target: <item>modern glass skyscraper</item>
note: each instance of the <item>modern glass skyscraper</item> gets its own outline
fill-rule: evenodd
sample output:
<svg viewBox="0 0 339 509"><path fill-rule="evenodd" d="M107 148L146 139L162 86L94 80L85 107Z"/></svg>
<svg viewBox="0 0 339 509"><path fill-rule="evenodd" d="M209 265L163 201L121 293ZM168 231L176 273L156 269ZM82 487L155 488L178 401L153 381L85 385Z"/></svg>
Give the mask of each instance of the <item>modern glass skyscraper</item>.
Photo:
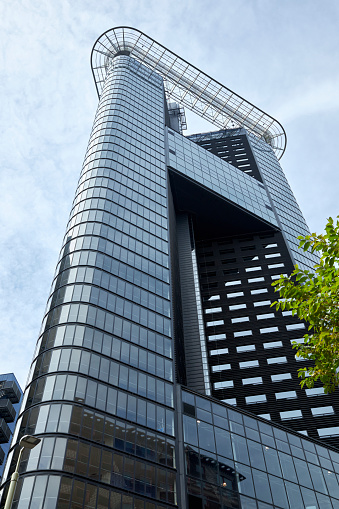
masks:
<svg viewBox="0 0 339 509"><path fill-rule="evenodd" d="M319 387L307 393L300 391L290 340L302 338L304 325L288 314L275 312L269 307L274 295L270 284L280 273L291 271L294 263L312 267L314 256L298 252L296 236L309 231L278 162L285 148L285 131L277 121L139 31L121 26L102 35L93 48L92 67L100 100L42 326L6 473L13 470L18 454L17 443L23 434L37 434L42 443L22 458L21 477L13 508L73 508L200 509L339 508L339 454L335 449L337 399L324 395ZM211 121L219 130L187 137L181 135L185 122L183 105Z"/></svg>

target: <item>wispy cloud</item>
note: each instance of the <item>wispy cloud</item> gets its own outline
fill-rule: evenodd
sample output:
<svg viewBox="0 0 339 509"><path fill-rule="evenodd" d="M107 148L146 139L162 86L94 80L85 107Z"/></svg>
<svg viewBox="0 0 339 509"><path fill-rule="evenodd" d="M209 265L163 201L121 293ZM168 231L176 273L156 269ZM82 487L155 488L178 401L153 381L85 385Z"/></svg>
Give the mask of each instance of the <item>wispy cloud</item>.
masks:
<svg viewBox="0 0 339 509"><path fill-rule="evenodd" d="M303 117L313 117L325 112L330 112L339 114L339 76L334 76L330 79L324 79L314 76L313 80L302 90L299 86L296 90L292 90L287 97L282 97L282 103L277 111L277 115L282 122L291 122L299 119Z"/></svg>

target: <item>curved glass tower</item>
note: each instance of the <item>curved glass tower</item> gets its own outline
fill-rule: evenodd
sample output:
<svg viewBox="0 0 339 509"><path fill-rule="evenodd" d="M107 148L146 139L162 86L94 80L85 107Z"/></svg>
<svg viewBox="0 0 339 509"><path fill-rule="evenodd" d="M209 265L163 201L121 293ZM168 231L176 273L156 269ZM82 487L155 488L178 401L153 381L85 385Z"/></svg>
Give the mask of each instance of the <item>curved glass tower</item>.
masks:
<svg viewBox="0 0 339 509"><path fill-rule="evenodd" d="M12 507L19 509L121 508L154 509L179 507L193 509L339 507L339 486L335 476L339 455L335 450L335 402L320 393L316 408L333 408L315 413L309 399L299 388L296 372L298 366L288 347L297 330L305 326L292 317L270 312L271 282L281 271L291 271L295 262L309 266L314 262L311 254L298 253L296 235L309 231L278 162L285 148L285 131L277 121L134 28L119 27L103 34L93 47L92 66L99 97L99 103L32 366L5 476L13 472L18 454L18 441L23 434L36 434L43 440L34 450L25 452L20 467L21 476ZM183 105L213 122L219 131L184 138L181 131L185 123ZM326 438L326 448L317 439ZM301 437L299 431L309 434L309 438ZM321 425L314 420L322 415Z"/></svg>

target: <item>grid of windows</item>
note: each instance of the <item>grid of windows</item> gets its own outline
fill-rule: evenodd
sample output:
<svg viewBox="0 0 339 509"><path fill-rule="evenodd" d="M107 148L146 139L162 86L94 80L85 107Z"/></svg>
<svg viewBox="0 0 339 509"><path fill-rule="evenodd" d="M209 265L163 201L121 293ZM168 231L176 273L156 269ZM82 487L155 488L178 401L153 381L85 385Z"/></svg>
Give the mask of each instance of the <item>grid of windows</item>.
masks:
<svg viewBox="0 0 339 509"><path fill-rule="evenodd" d="M216 353L209 354L210 375L213 388L212 395L221 400L236 399L236 404L245 409L251 400L251 411L260 415L269 414L272 420L285 423L297 430L306 429L310 436L318 438L319 425L314 419L319 417L311 410L309 394L300 388L297 374L300 358L295 358L295 354L290 345L295 338L296 330L302 332L306 326L289 313L273 311L270 305L277 298L271 285L272 259L281 261L285 269L292 271L292 266L287 249L281 234L273 232L258 234L201 241L197 243L197 252L204 317L208 338L208 348ZM236 267L238 272L225 275L224 271L225 249L229 252L230 268ZM256 383L265 385L265 400L260 401L256 399L258 393L255 389ZM200 264L207 259L214 264L214 273L204 277L208 269ZM327 419L326 423L330 428L330 419L336 420L336 410L334 405L334 413L326 412L322 417ZM260 276L253 278L247 278L248 269L252 267L259 269ZM323 406L328 406L329 398L317 388L313 393L327 399ZM210 311L217 312L215 321L207 320ZM209 299L213 295L218 295L218 308ZM254 373L249 376L243 376L246 369ZM291 397L277 396L278 391ZM249 251L253 253L244 257L244 253ZM233 291L232 286L240 288ZM220 368L226 365L230 369Z"/></svg>
<svg viewBox="0 0 339 509"><path fill-rule="evenodd" d="M176 487L175 472L153 463L146 462L145 460L157 460L156 442L153 436L153 444L150 438L146 444L146 433L138 438L144 447L144 460L138 460L131 455L131 451L135 448L136 435L129 426L125 431L125 425L116 420L114 444L120 452L113 451L109 448L91 444L86 441L74 439L47 437L36 448L33 453L26 450L21 463L21 472L37 470L57 470L85 477L89 479L120 488L166 502L176 503ZM167 463L167 447L158 455L162 455ZM121 446L126 444L128 455L121 453ZM173 466L173 454L170 447L168 453L172 455L172 462L169 466ZM142 445L140 445L139 452L142 452ZM153 448L148 450L147 445Z"/></svg>
<svg viewBox="0 0 339 509"><path fill-rule="evenodd" d="M249 414L242 413L183 391L184 412L183 419L188 492L196 502L201 498L213 500L221 505L227 499L230 507L238 508L273 507L281 507L294 509L336 507L339 503L339 487L337 475L339 471L339 454L305 438L263 421L255 419ZM247 397L247 404L252 409L253 404L265 405L265 393ZM294 419L300 424L301 410L282 411L282 419ZM190 409L189 413L184 410L188 405ZM255 500L259 501L257 507Z"/></svg>
<svg viewBox="0 0 339 509"><path fill-rule="evenodd" d="M23 407L23 421L32 407L39 412L38 424L42 423L47 407L51 407L49 420L60 405L46 403L63 401L74 402L63 407L61 421L65 434L66 413L82 404L93 415L93 409L101 411L103 421L114 415L120 419L120 427L131 421L140 427L144 437L160 432L174 436L172 343L171 339L167 197L167 172L165 163L164 116L164 95L162 79L155 75L150 77L141 65L135 66L132 58L121 56L116 58L108 72L96 115L66 233L37 349L38 356L32 367ZM148 466L145 459L131 459L130 438L125 437L125 454L105 450L104 428L95 433L99 446L68 438L44 438L41 446L29 457L28 471L50 468L58 469L104 482L121 489L175 505L175 472L168 470L175 465L162 461L162 466ZM26 477L23 485L35 482L33 477ZM65 467L73 459L72 469ZM48 433L48 427L41 433Z"/></svg>
<svg viewBox="0 0 339 509"><path fill-rule="evenodd" d="M47 475L39 475L37 476L27 476L24 478L19 478L18 484L13 503L13 508L18 507L18 503L22 500L26 507L35 507L44 498L49 509L56 509L58 506L66 509L72 509L76 507L85 507L88 509L106 509L109 507L117 507L132 508L137 507L141 509L168 509L169 506L162 503L151 502L142 498L119 490L119 488L134 486L130 479L126 485L121 485L116 488L101 487L90 481L86 482L82 480L67 476ZM150 491L157 493L160 497L166 492L163 483L159 482L157 486L150 484ZM149 475L149 482L151 482L152 469L145 473Z"/></svg>
<svg viewBox="0 0 339 509"><path fill-rule="evenodd" d="M169 149L172 149L175 153L169 152L169 166L229 200L275 225L277 224L274 212L269 207L269 199L266 191L262 184L248 174L241 172L231 164L208 151L179 134L174 132L172 137L168 137Z"/></svg>
<svg viewBox="0 0 339 509"><path fill-rule="evenodd" d="M285 176L272 150L267 145L250 134L246 134L250 141L262 175L270 194L273 203L286 238L290 246L294 258L293 263L298 263L299 266L306 268L312 268L317 261L317 257L309 252L304 252L298 249L299 242L296 238L300 235L309 235L309 230Z"/></svg>

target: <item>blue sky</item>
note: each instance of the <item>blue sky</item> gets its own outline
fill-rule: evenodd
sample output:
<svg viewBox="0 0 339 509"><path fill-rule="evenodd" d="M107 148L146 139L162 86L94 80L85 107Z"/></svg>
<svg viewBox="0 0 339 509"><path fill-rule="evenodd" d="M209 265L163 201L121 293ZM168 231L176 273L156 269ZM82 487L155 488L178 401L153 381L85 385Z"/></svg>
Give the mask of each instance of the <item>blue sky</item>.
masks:
<svg viewBox="0 0 339 509"><path fill-rule="evenodd" d="M287 149L281 163L311 230L321 232L327 217L339 215L338 141L339 91L339 2L335 0L180 0L115 0L95 2L91 0L3 0L0 5L0 88L1 100L0 233L1 251L0 274L0 373L14 371L21 384L25 383L54 271L97 104L97 98L89 63L92 44L101 33L115 26L126 25L138 28L279 120L287 132ZM190 123L188 132L199 132L201 125Z"/></svg>

